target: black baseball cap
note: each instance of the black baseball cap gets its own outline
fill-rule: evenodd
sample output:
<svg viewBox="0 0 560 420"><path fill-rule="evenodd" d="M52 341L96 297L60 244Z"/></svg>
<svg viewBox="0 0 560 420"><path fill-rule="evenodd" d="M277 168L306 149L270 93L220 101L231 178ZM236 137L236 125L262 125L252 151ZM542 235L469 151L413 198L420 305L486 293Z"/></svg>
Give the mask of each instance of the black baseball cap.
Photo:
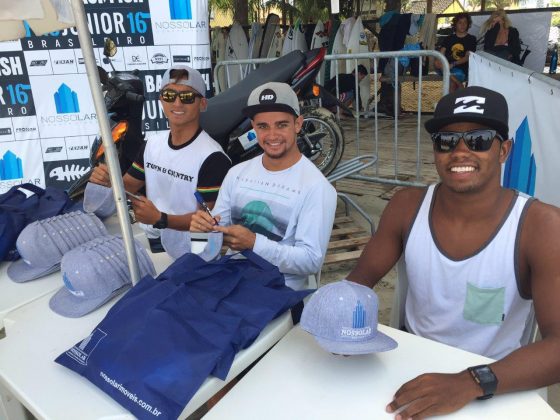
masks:
<svg viewBox="0 0 560 420"><path fill-rule="evenodd" d="M457 122L469 122L478 123L495 130L505 139L509 139L508 112L508 107L506 99L502 94L486 88L478 86L470 86L464 89L460 89L441 98L436 107L433 118L425 122L425 129L430 133L436 132L446 125Z"/></svg>

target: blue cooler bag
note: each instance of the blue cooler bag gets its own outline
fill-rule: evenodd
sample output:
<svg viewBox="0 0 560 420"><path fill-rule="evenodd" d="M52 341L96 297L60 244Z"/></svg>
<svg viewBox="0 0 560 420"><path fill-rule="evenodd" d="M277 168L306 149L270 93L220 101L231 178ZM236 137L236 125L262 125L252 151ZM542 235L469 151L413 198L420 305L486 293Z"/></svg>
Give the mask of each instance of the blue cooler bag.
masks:
<svg viewBox="0 0 560 420"><path fill-rule="evenodd" d="M236 351L251 344L268 322L300 301L312 291L294 291L284 285L284 278L277 268L250 251L243 251L247 259L239 260L228 256L208 264L195 254L184 254L157 278L145 277L114 305L103 320L89 336L58 357L55 361L85 377L140 419L176 419L206 378L211 374L223 379L227 376Z"/></svg>

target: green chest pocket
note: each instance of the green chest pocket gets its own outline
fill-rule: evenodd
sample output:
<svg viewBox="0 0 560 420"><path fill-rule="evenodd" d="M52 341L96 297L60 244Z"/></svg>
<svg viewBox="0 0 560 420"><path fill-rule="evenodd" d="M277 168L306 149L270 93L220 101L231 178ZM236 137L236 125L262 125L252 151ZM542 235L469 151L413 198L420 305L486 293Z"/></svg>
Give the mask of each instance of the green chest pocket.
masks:
<svg viewBox="0 0 560 420"><path fill-rule="evenodd" d="M481 324L499 325L503 322L505 305L505 287L495 288L480 288L468 282L467 286L465 302L463 313L464 319Z"/></svg>

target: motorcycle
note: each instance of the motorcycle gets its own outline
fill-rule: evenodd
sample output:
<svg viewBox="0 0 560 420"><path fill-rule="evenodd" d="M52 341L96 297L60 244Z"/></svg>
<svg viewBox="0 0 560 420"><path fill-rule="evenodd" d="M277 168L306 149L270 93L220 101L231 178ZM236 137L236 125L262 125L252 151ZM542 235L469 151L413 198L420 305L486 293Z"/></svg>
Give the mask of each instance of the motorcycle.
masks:
<svg viewBox="0 0 560 420"><path fill-rule="evenodd" d="M117 48L115 44L111 39L107 38L104 45L104 62L110 65L113 70L109 73L98 65L98 71L104 94L105 107L109 116L113 140L116 145L121 169L123 174L131 166L144 142L144 136L142 130L142 118L144 99L144 84L138 75L138 71L116 71L110 58L116 54ZM71 198L79 197L82 193L94 168L100 163L104 162L104 149L101 136L98 136L92 144L90 152L90 170L74 183L70 187L67 192Z"/></svg>
<svg viewBox="0 0 560 420"><path fill-rule="evenodd" d="M262 153L249 119L242 115L242 111L252 90L264 83L273 81L289 83L300 100L301 113L304 119L302 128L297 139L298 148L307 157L327 176L339 163L344 151L344 136L342 128L337 122L331 112L319 106L321 98L328 96L341 107L352 113L335 97L314 81L324 60L327 48L320 48L306 52L294 51L271 62L260 66L249 73L247 77L224 92L208 100L207 110L201 116L200 122L203 129L222 146L234 164L247 160Z"/></svg>

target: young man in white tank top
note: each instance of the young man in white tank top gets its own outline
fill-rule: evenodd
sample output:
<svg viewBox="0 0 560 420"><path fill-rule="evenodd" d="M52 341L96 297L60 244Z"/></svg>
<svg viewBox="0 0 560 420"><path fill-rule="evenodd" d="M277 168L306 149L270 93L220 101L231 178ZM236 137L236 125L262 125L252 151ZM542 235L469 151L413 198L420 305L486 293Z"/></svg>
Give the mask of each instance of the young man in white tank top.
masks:
<svg viewBox="0 0 560 420"><path fill-rule="evenodd" d="M501 186L501 165L505 162L512 147L508 134L508 107L503 95L481 87L471 86L446 96L438 103L433 119L427 121L426 128L432 135L435 163L442 183L428 188L410 188L399 191L385 209L378 228L348 279L372 287L393 267L404 252L409 283L406 305L405 327L410 332L497 359L493 364L467 368L458 374L423 374L400 387L387 407L387 412L394 412L408 405L396 418L421 418L453 412L475 399L486 399L497 393L539 388L560 382L560 224L560 210ZM521 348L520 340L532 299L543 340Z"/></svg>

